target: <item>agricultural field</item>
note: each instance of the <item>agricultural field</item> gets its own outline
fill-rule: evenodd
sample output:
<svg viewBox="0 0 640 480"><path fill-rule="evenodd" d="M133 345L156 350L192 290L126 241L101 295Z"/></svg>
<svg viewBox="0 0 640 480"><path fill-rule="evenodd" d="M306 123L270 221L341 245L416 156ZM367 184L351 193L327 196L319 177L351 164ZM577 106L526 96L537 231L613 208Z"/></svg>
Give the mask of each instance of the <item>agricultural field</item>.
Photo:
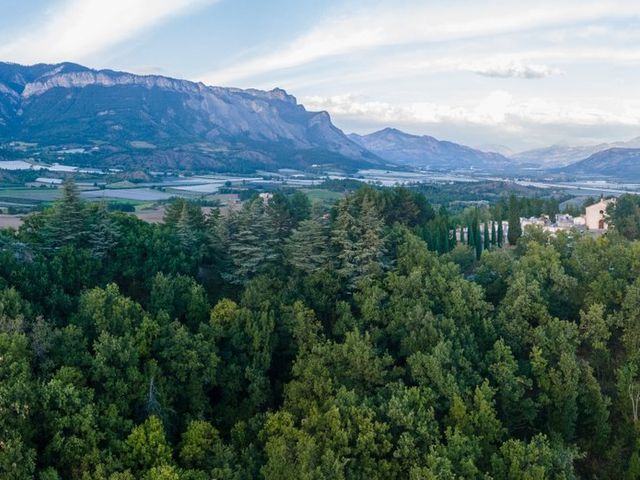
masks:
<svg viewBox="0 0 640 480"><path fill-rule="evenodd" d="M51 202L59 198L61 193L58 189L54 188L0 188L0 202L12 203L26 205L34 205L42 203Z"/></svg>
<svg viewBox="0 0 640 480"><path fill-rule="evenodd" d="M307 195L312 202L312 203L331 204L342 198L345 194L341 192L335 192L330 190L318 188L311 188L309 189L305 188L300 190Z"/></svg>
<svg viewBox="0 0 640 480"><path fill-rule="evenodd" d="M158 190L147 188L130 188L126 189L109 189L86 191L82 192L82 197L89 199L111 199L126 200L149 201L155 201L168 200L175 195Z"/></svg>

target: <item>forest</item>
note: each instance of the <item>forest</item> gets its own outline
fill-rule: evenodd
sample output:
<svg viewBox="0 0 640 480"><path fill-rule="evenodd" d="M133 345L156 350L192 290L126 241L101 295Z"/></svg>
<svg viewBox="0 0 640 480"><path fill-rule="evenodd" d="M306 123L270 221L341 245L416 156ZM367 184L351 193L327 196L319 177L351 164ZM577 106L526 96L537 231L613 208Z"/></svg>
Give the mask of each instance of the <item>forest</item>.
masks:
<svg viewBox="0 0 640 480"><path fill-rule="evenodd" d="M558 207L552 202L513 197L500 199L487 209L454 216L415 189L360 187L328 209L318 208L300 191L250 199L236 212L203 214L200 206L181 199L170 204L162 224L149 224L95 202L82 202L76 185L68 180L61 200L50 208L29 215L20 230L0 233L0 479L145 480L265 479L269 480L410 479L640 479L640 202L637 196L623 195L609 214L612 230L598 238L572 231L550 236L538 229L509 230L509 238L498 239L495 222ZM465 226L474 238L456 239L453 230Z"/></svg>

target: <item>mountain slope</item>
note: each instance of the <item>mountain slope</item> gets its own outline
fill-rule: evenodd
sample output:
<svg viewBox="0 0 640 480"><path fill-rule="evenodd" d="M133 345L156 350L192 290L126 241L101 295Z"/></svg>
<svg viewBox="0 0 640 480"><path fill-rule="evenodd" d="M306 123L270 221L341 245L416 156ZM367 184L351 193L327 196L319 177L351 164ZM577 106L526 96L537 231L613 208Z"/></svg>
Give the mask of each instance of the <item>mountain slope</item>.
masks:
<svg viewBox="0 0 640 480"><path fill-rule="evenodd" d="M349 134L350 138L379 157L390 162L415 167L425 167L450 170L455 169L465 169L494 170L504 168L510 164L509 159L497 153L487 153L448 141L441 141L429 136L422 136L412 135L393 128L386 129L366 135Z"/></svg>
<svg viewBox="0 0 640 480"><path fill-rule="evenodd" d="M290 95L280 89L268 91L213 87L198 83L158 76L143 76L107 70L98 71L74 64L24 66L0 63L0 142L18 141L35 142L42 146L68 146L85 147L89 153L73 157L79 162L102 166L127 166L163 168L252 170L258 168L305 168L315 164L326 164L347 169L382 165L381 160L351 140L332 124L327 112L308 112Z"/></svg>
<svg viewBox="0 0 640 480"><path fill-rule="evenodd" d="M595 176L593 175L612 177L625 180L640 180L640 149L636 148L613 148L604 151L598 152L581 161L560 169L558 171L570 174Z"/></svg>
<svg viewBox="0 0 640 480"><path fill-rule="evenodd" d="M640 148L640 136L627 142L604 143L595 145L581 146L571 146L557 145L531 150L510 155L510 158L517 162L529 164L541 167L563 167L582 160L598 152L604 151L613 148Z"/></svg>

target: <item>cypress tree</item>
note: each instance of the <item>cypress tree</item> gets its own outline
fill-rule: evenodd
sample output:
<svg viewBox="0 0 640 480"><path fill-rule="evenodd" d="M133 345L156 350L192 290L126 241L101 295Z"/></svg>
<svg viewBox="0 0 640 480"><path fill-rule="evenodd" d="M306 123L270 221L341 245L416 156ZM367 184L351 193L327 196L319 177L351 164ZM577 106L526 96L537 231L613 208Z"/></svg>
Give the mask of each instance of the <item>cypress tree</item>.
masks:
<svg viewBox="0 0 640 480"><path fill-rule="evenodd" d="M491 223L491 244L492 246L496 246L497 242L496 231L495 221L492 220Z"/></svg>
<svg viewBox="0 0 640 480"><path fill-rule="evenodd" d="M447 253L449 250L449 245L450 241L449 238L449 234L448 223L446 218L442 218L440 224L439 232L441 247L441 253Z"/></svg>
<svg viewBox="0 0 640 480"><path fill-rule="evenodd" d="M520 217L519 210L515 196L511 196L509 203L508 230L507 237L510 245L515 245L522 234L522 230L520 222Z"/></svg>
<svg viewBox="0 0 640 480"><path fill-rule="evenodd" d="M482 238L479 225L479 221L476 215L473 222L474 242L475 249L476 253L476 259L480 259L482 251Z"/></svg>
<svg viewBox="0 0 640 480"><path fill-rule="evenodd" d="M490 240L488 224L485 220L484 224L483 239L483 245L485 250L489 250L490 248Z"/></svg>
<svg viewBox="0 0 640 480"><path fill-rule="evenodd" d="M503 224L502 220L498 220L497 240L497 244L499 248L502 248L504 240Z"/></svg>

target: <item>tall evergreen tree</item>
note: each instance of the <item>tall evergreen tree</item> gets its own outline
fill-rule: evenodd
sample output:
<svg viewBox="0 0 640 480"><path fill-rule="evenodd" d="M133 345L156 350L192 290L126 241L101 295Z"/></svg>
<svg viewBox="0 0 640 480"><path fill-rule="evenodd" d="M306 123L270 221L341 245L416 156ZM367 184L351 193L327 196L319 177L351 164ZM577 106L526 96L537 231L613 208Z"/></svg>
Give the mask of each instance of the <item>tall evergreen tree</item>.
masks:
<svg viewBox="0 0 640 480"><path fill-rule="evenodd" d="M46 226L46 240L49 247L56 248L65 245L73 245L78 246L86 239L88 231L87 226L86 209L81 200L79 190L72 177L68 177L63 183L61 199L57 201L54 207L52 216Z"/></svg>
<svg viewBox="0 0 640 480"><path fill-rule="evenodd" d="M502 248L504 241L504 235L503 222L501 218L498 222L497 234L496 241L499 248Z"/></svg>
<svg viewBox="0 0 640 480"><path fill-rule="evenodd" d="M348 199L343 200L338 207L338 213L333 233L334 242L338 247L339 272L352 290L362 279L381 272L382 260L385 250L384 245L385 241L383 233L384 223L371 196L367 195L362 200L358 213L355 217L350 211L351 203Z"/></svg>
<svg viewBox="0 0 640 480"><path fill-rule="evenodd" d="M508 231L507 236L510 245L515 245L520 237L522 236L522 230L520 220L520 213L516 197L512 195L509 201Z"/></svg>
<svg viewBox="0 0 640 480"><path fill-rule="evenodd" d="M491 223L491 244L492 246L496 246L497 245L497 241L496 228L495 221L492 220Z"/></svg>
<svg viewBox="0 0 640 480"><path fill-rule="evenodd" d="M256 274L275 264L279 257L277 248L278 240L270 226L270 219L265 210L265 206L261 198L257 198L247 203L240 212L233 212L226 220L222 230L224 243L233 265L232 270L224 274L229 281L236 284L243 284Z"/></svg>
<svg viewBox="0 0 640 480"><path fill-rule="evenodd" d="M330 258L328 235L326 228L318 219L302 220L293 231L286 243L285 252L286 261L299 270L306 273L312 273L329 264Z"/></svg>
<svg viewBox="0 0 640 480"><path fill-rule="evenodd" d="M489 250L491 245L489 230L488 224L485 220L484 224L483 233L483 246L485 250Z"/></svg>
<svg viewBox="0 0 640 480"><path fill-rule="evenodd" d="M89 236L89 242L93 255L97 258L101 259L105 257L109 251L115 247L118 241L120 234L118 227L112 220L110 215L103 203L102 204L98 206L93 218L93 224Z"/></svg>

